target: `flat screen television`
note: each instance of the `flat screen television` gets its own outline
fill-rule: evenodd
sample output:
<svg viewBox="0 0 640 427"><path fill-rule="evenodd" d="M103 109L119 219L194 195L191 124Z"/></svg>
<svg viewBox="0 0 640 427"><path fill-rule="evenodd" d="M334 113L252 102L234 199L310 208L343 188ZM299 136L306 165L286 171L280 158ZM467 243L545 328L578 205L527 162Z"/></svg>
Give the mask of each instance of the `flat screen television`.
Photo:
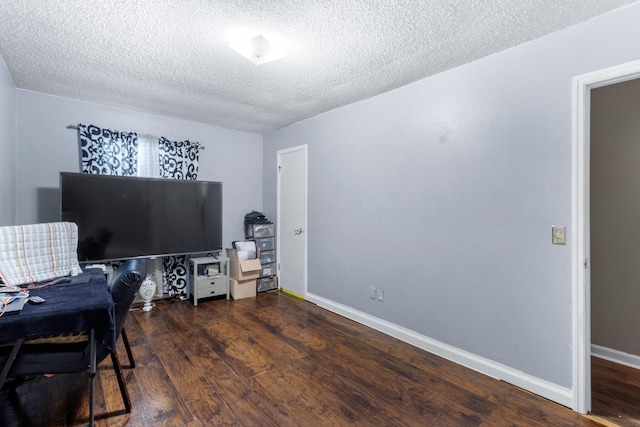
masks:
<svg viewBox="0 0 640 427"><path fill-rule="evenodd" d="M102 262L134 258L215 252L222 250L222 182L146 178L60 172L61 220L75 222L79 232L78 257L80 262Z"/></svg>

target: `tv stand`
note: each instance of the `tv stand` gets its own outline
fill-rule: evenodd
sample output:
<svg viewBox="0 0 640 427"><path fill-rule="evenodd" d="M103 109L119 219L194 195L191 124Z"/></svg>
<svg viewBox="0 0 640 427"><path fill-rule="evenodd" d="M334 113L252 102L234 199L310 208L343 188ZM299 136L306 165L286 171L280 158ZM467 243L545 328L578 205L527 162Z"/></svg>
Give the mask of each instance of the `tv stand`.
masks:
<svg viewBox="0 0 640 427"><path fill-rule="evenodd" d="M197 307L199 298L200 299L225 295L228 301L229 297L228 262L227 257L221 255L217 257L206 256L208 257L190 258L190 262L192 266L192 271L188 285L188 289L189 297L193 299L193 305Z"/></svg>

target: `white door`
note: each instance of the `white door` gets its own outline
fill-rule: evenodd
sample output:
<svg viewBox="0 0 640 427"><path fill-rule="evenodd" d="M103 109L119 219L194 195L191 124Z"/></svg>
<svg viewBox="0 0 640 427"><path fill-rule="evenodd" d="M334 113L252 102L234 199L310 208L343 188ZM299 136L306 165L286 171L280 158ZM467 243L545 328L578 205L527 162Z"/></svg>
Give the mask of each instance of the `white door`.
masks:
<svg viewBox="0 0 640 427"><path fill-rule="evenodd" d="M307 146L304 145L284 150L278 151L278 162L277 196L278 200L277 215L277 245L278 273L279 285L282 290L302 298L306 298L307 280L307 158Z"/></svg>

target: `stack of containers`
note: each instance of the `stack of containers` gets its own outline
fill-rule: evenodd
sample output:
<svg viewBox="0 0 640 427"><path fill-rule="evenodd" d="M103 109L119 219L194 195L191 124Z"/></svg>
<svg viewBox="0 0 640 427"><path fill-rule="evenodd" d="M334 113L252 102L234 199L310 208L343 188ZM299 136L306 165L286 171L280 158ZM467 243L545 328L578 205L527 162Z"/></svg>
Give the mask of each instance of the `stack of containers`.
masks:
<svg viewBox="0 0 640 427"><path fill-rule="evenodd" d="M259 212L253 211L245 216L245 238L254 240L259 253L261 268L259 276L257 280L257 292L261 292L276 289L277 287L276 252L275 247L275 225Z"/></svg>

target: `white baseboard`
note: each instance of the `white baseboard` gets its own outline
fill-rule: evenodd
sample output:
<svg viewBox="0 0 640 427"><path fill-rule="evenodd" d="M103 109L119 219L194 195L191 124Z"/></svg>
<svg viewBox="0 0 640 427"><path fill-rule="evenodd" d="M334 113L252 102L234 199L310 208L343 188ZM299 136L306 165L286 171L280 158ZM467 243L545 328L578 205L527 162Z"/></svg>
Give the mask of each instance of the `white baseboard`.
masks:
<svg viewBox="0 0 640 427"><path fill-rule="evenodd" d="M595 344L591 344L591 355L599 358L607 360L627 366L637 369L640 369L640 356L635 355L617 350L601 346Z"/></svg>
<svg viewBox="0 0 640 427"><path fill-rule="evenodd" d="M507 382L570 408L574 408L574 399L572 390L527 374L502 364L476 355L422 335L414 331L335 302L311 293L306 293L306 300L326 309L384 333L407 343L484 374Z"/></svg>

